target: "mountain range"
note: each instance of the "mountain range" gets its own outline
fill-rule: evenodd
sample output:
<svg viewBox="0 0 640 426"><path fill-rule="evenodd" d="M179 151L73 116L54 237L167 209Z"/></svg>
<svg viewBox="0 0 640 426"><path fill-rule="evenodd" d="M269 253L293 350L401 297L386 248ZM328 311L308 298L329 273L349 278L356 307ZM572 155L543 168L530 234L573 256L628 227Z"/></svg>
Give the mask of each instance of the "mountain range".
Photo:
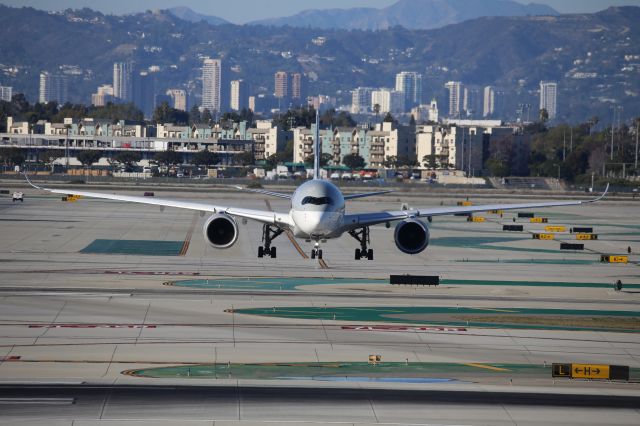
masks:
<svg viewBox="0 0 640 426"><path fill-rule="evenodd" d="M308 28L337 29L383 30L398 25L410 29L433 29L485 16L527 16L558 15L557 11L546 5L531 3L526 5L509 0L400 0L385 8L363 8L306 10L291 16L252 21L247 25L259 25L279 27L286 26ZM167 9L178 18L192 22L205 21L215 26L230 23L222 18L197 13L187 7L176 7Z"/></svg>
<svg viewBox="0 0 640 426"><path fill-rule="evenodd" d="M340 29L383 30L396 26L400 26L410 29L433 29L485 16L514 16L555 15L559 13L549 6L531 3L526 5L509 0L400 0L384 9L366 8L307 10L288 17L260 20L249 23L254 25L307 27L311 28Z"/></svg>
<svg viewBox="0 0 640 426"><path fill-rule="evenodd" d="M69 78L69 100L87 104L98 86L113 82L113 62L133 61L137 70L147 70L155 76L157 94L171 88L183 88L197 101L200 94L203 57L222 58L224 89L228 89L230 80L243 79L248 84L248 94L269 94L274 92L274 73L279 70L304 73L308 79L308 93L336 96L338 105L350 104L350 91L358 86L394 87L396 72L415 71L423 74L423 100L437 98L443 112L447 112L448 99L444 84L448 81L460 81L472 87L496 86L506 93L504 110L512 113L519 104L531 104L534 118L537 110L537 91L540 80L557 80L559 91L559 113L562 119L581 120L593 116L610 117L612 102L624 106L624 111L637 114L640 109L640 26L640 7L611 8L597 13L549 16L483 17L431 30L413 30L396 26L387 30L373 31L259 26L255 25L212 25L203 21L185 21L164 10L121 16L106 15L87 9L53 13L31 9L0 6L0 84L13 87L15 93L24 93L32 103L38 98L39 73L44 70L65 73Z"/></svg>

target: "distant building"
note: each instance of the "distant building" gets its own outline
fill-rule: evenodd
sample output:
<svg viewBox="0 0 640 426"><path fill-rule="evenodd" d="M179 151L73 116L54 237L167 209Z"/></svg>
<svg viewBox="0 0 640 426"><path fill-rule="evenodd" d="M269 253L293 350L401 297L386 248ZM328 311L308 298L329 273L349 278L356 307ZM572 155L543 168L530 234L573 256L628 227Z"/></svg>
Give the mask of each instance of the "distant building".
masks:
<svg viewBox="0 0 640 426"><path fill-rule="evenodd" d="M282 71L276 72L274 77L275 81L275 88L274 95L276 98L283 99L288 98L290 94L289 89L290 84L289 79L289 73Z"/></svg>
<svg viewBox="0 0 640 426"><path fill-rule="evenodd" d="M548 114L549 120L554 120L557 115L557 83L549 81L540 81L540 110L546 109Z"/></svg>
<svg viewBox="0 0 640 426"><path fill-rule="evenodd" d="M65 104L68 100L68 77L62 74L51 73L46 71L40 72L39 97L39 103L46 103L51 101L55 101L59 104Z"/></svg>
<svg viewBox="0 0 640 426"><path fill-rule="evenodd" d="M173 108L178 110L187 111L187 95L185 90L179 89L168 89L165 94L170 97L172 101L171 105Z"/></svg>
<svg viewBox="0 0 640 426"><path fill-rule="evenodd" d="M304 100L306 102L306 82L303 73L293 73L290 78L291 84L291 98L292 102L296 105L302 105Z"/></svg>
<svg viewBox="0 0 640 426"><path fill-rule="evenodd" d="M417 123L432 122L438 122L439 116L437 103L435 99L433 99L430 105L420 105L412 108L411 113L413 117Z"/></svg>
<svg viewBox="0 0 640 426"><path fill-rule="evenodd" d="M246 82L243 80L232 80L230 84L230 108L235 111L239 111L247 107L247 103Z"/></svg>
<svg viewBox="0 0 640 426"><path fill-rule="evenodd" d="M501 115L503 111L504 96L504 92L492 86L487 86L484 88L483 105L483 117L496 117Z"/></svg>
<svg viewBox="0 0 640 426"><path fill-rule="evenodd" d="M463 107L462 103L463 99L463 89L464 87L462 83L458 81L450 81L445 84L445 86L449 91L449 117L460 117Z"/></svg>
<svg viewBox="0 0 640 426"><path fill-rule="evenodd" d="M157 105L156 102L156 79L154 74L146 71L141 71L136 75L132 84L132 101L143 113L146 118L151 118Z"/></svg>
<svg viewBox="0 0 640 426"><path fill-rule="evenodd" d="M371 93L376 89L369 87L358 87L352 91L352 95L351 114L365 114L371 112L371 99L372 101Z"/></svg>
<svg viewBox="0 0 640 426"><path fill-rule="evenodd" d="M468 85L463 88L464 97L463 98L463 109L467 117L475 117L479 116L482 112L483 102L483 90L481 87Z"/></svg>
<svg viewBox="0 0 640 426"><path fill-rule="evenodd" d="M113 89L114 91L113 96L121 102L129 102L133 101L132 62L116 62L113 66Z"/></svg>
<svg viewBox="0 0 640 426"><path fill-rule="evenodd" d="M371 105L374 110L378 104L379 108L379 113L385 114L389 112L392 113L402 113L404 110L404 94L395 90L389 89L380 89L372 91L371 97Z"/></svg>
<svg viewBox="0 0 640 426"><path fill-rule="evenodd" d="M203 80L202 103L202 107L212 112L221 112L221 100L222 66L220 59L205 59L203 67Z"/></svg>
<svg viewBox="0 0 640 426"><path fill-rule="evenodd" d="M396 84L395 88L397 92L402 92L404 97L404 106L405 110L421 104L422 102L422 74L415 72L403 72L396 74Z"/></svg>
<svg viewBox="0 0 640 426"><path fill-rule="evenodd" d="M3 101L10 102L12 98L12 87L4 86L0 86L0 100Z"/></svg>
<svg viewBox="0 0 640 426"><path fill-rule="evenodd" d="M104 106L108 103L113 101L113 86L108 84L97 87L97 92L91 95L91 104L95 106Z"/></svg>

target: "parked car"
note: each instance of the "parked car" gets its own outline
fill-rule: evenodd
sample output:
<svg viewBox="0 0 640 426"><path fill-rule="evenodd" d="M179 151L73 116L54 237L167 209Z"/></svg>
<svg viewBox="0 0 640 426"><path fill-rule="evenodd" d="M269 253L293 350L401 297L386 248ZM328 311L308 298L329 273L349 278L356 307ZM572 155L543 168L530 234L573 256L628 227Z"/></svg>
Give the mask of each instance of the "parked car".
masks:
<svg viewBox="0 0 640 426"><path fill-rule="evenodd" d="M24 197L23 192L15 191L17 192L13 192L12 199L13 202L18 201L24 202Z"/></svg>

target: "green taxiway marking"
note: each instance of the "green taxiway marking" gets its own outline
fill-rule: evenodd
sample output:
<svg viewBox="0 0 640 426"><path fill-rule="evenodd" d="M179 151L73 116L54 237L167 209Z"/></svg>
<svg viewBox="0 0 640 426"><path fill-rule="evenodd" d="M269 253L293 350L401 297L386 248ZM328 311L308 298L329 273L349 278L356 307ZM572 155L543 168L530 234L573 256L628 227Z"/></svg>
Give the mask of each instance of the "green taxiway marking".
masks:
<svg viewBox="0 0 640 426"><path fill-rule="evenodd" d="M166 241L144 240L121 240L97 239L79 252L83 253L102 254L148 255L153 256L179 256L185 242L181 241Z"/></svg>
<svg viewBox="0 0 640 426"><path fill-rule="evenodd" d="M583 331L640 332L640 313L636 311L618 311L512 308L508 310L491 308L445 307L382 307L378 309L373 308L365 310L354 307L293 307L291 308L258 308L236 309L235 313L240 314L305 319L312 318L359 322L386 322L410 324L421 324L491 328L568 330Z"/></svg>
<svg viewBox="0 0 640 426"><path fill-rule="evenodd" d="M248 289L271 290L295 290L302 286L313 285L388 285L390 281L381 279L323 278L253 278L249 280L240 278L225 278L221 279L197 279L173 281L169 284L181 287L208 289L218 288L225 289ZM525 281L445 279L440 281L441 285L465 285L488 286L518 286L551 287L602 288L611 288L613 283L575 282L559 282ZM640 284L624 284L624 288L640 288ZM518 263L515 259L504 263ZM471 260L468 262L481 262L481 260Z"/></svg>
<svg viewBox="0 0 640 426"><path fill-rule="evenodd" d="M248 379L269 380L295 378L313 379L347 377L392 378L449 378L453 376L463 377L514 377L525 376L531 378L551 378L551 366L526 364L478 363L436 363L414 362L383 362L376 365L371 365L365 362L329 362L321 363L309 362L241 364L229 363L184 365L133 370L128 370L122 373L133 376L153 378L234 379ZM640 376L640 369L632 368L630 372L632 378Z"/></svg>

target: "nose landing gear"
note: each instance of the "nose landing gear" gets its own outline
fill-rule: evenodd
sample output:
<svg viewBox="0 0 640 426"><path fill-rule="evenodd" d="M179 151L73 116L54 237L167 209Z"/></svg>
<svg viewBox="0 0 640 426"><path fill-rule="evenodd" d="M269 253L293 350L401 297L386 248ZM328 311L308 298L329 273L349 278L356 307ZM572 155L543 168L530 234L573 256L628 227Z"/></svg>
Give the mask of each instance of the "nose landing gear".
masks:
<svg viewBox="0 0 640 426"><path fill-rule="evenodd" d="M370 242L369 235L369 227L362 227L364 228L355 229L348 231L349 235L350 235L359 242L361 247L355 250L354 260L358 260L362 259L373 260L373 250L367 247Z"/></svg>
<svg viewBox="0 0 640 426"><path fill-rule="evenodd" d="M314 247L311 252L311 259L317 259L315 258L322 259L323 255L323 251L319 248L319 244L320 243L316 242Z"/></svg>
<svg viewBox="0 0 640 426"><path fill-rule="evenodd" d="M263 258L264 256L268 256L272 258L276 258L277 254L276 247L271 247L271 243L273 239L280 235L284 230L278 227L264 223L263 228L263 234L262 241L264 242L264 246L258 246L258 257Z"/></svg>

